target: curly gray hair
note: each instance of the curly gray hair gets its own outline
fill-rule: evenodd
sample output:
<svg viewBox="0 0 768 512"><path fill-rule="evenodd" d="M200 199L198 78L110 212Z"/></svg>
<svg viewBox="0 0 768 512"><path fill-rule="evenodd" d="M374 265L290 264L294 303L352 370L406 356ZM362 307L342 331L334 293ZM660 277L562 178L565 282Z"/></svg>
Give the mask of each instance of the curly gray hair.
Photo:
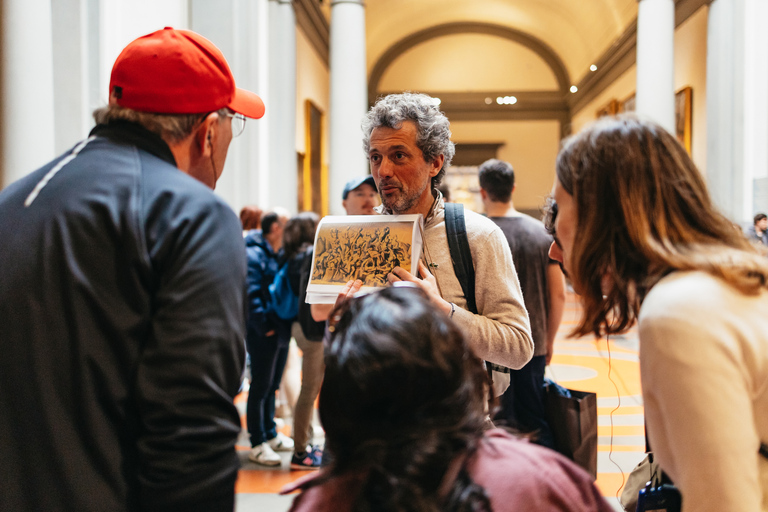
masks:
<svg viewBox="0 0 768 512"><path fill-rule="evenodd" d="M392 94L378 100L365 116L362 123L363 137L363 146L366 156L370 150L370 138L374 129L380 127L399 129L404 121L414 121L418 131L416 145L422 151L425 162L433 162L440 154L444 155L444 163L437 175L432 178L431 185L433 189L440 184L455 153L455 147L451 139L450 124L447 118L439 109L434 99L426 94L421 94L407 92L399 94Z"/></svg>

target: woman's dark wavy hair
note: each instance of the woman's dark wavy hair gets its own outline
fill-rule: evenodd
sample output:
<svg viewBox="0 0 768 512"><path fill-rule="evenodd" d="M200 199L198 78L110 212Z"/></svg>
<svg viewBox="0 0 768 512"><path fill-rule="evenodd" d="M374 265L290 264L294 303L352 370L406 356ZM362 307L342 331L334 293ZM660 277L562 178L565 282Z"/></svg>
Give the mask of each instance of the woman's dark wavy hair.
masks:
<svg viewBox="0 0 768 512"><path fill-rule="evenodd" d="M326 432L326 446L333 458L329 475L307 485L316 485L332 477L345 474L365 475L360 493L353 507L354 511L490 511L490 503L483 488L473 482L463 466L447 495L441 495L441 484L452 461L465 455L470 459L481 439L485 418L484 408L486 377L481 361L474 356L456 326L430 303L417 288L390 287L349 301L330 317L339 319L325 349L326 372L320 395L320 416Z"/></svg>
<svg viewBox="0 0 768 512"><path fill-rule="evenodd" d="M285 260L289 260L309 245L313 244L316 230L319 221L319 217L315 212L302 212L292 217L286 222L283 233L283 247Z"/></svg>
<svg viewBox="0 0 768 512"><path fill-rule="evenodd" d="M673 270L700 270L721 278L745 294L753 294L768 286L768 263L711 201L703 178L685 150L675 138L655 123L628 114L601 119L565 141L557 158L556 169L557 178L564 190L573 196L578 214L571 260L571 277L584 305L584 314L573 335L620 333L635 322L644 296L660 278Z"/></svg>

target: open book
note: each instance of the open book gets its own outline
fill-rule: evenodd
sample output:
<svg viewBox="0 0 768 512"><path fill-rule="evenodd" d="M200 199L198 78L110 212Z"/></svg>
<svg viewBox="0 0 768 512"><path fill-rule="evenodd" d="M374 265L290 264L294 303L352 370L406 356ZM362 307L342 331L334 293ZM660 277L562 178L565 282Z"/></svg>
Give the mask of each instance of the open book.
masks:
<svg viewBox="0 0 768 512"><path fill-rule="evenodd" d="M362 291L370 291L386 285L388 275L394 267L399 266L416 275L422 248L423 216L419 214L409 215L393 215L326 216L320 222L316 233L311 273L306 296L306 303L334 303L339 292L349 280L360 279L363 283Z"/></svg>

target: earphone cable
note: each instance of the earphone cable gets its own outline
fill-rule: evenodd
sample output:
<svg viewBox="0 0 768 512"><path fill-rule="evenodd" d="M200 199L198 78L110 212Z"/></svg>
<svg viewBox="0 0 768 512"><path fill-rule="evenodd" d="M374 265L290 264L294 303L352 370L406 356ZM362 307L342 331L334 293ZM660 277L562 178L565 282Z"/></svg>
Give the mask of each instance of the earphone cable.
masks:
<svg viewBox="0 0 768 512"><path fill-rule="evenodd" d="M609 414L610 424L610 444L608 458L619 470L622 477L622 481L616 492L616 498L620 505L621 503L619 497L620 497L620 493L626 482L625 474L621 467L613 458L614 426L613 415L621 406L621 395L618 386L612 377L612 364L610 344L610 336L606 334L606 344L608 355L608 379L613 385L616 391L617 401L616 407L611 410Z"/></svg>

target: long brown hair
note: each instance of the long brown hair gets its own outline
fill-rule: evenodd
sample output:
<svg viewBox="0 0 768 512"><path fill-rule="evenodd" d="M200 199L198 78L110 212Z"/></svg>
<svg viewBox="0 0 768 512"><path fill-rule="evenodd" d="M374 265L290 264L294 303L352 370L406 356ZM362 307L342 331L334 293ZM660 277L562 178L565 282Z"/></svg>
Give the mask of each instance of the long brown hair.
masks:
<svg viewBox="0 0 768 512"><path fill-rule="evenodd" d="M768 262L713 204L701 175L686 152L676 139L658 125L631 115L601 119L565 141L557 158L556 171L559 183L574 199L577 210L576 234L572 251L572 279L584 305L584 314L573 335L620 333L635 322L644 296L660 278L673 270L699 270L720 278L746 294L754 294L768 286Z"/></svg>

